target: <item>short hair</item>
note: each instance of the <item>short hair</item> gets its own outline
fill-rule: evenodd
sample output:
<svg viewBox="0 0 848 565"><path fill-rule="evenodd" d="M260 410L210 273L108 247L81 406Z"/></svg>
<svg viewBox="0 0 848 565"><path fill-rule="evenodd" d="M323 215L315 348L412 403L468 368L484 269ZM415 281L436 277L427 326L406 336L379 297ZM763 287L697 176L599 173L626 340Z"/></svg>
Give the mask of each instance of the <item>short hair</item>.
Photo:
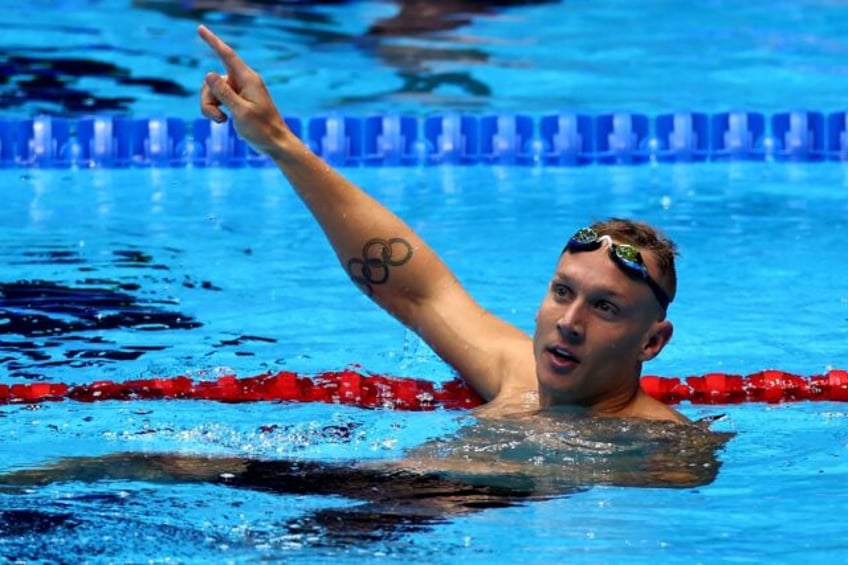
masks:
<svg viewBox="0 0 848 565"><path fill-rule="evenodd" d="M612 217L592 224L591 228L601 236L608 235L617 243L633 245L643 252L650 252L654 257L659 270L657 281L667 293L671 302L675 298L677 286L677 278L675 264L675 257L678 253L676 244L656 228L646 223L637 221Z"/></svg>

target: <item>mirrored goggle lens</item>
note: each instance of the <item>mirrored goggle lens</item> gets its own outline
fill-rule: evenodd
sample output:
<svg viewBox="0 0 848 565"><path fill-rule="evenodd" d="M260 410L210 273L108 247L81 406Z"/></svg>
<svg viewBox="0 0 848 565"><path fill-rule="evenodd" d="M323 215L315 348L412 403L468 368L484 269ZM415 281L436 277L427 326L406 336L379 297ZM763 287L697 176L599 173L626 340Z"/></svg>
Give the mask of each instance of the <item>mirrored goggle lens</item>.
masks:
<svg viewBox="0 0 848 565"><path fill-rule="evenodd" d="M600 241L599 235L591 228L582 228L575 233L569 240L569 246L578 249L596 248Z"/></svg>
<svg viewBox="0 0 848 565"><path fill-rule="evenodd" d="M629 245L612 245L612 252L621 264L636 274L643 278L648 275L647 269L638 250L634 247Z"/></svg>
<svg viewBox="0 0 848 565"><path fill-rule="evenodd" d="M629 245L613 245L614 253L621 259L629 263L633 263L641 266L645 266L640 253L636 248Z"/></svg>

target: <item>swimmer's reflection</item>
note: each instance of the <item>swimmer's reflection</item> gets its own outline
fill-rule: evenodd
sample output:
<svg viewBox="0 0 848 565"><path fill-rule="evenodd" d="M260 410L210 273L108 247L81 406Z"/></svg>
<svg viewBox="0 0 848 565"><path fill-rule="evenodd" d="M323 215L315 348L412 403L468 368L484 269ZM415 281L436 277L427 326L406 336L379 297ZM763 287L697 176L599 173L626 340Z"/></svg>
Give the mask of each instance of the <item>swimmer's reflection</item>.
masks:
<svg viewBox="0 0 848 565"><path fill-rule="evenodd" d="M397 6L396 14L374 20L363 34L350 34L336 30L344 27L320 6L350 3L343 0L324 0L317 2L281 2L274 0L196 0L176 3L169 0L134 0L134 6L159 11L176 18L202 19L205 14L213 12L226 14L232 24L248 24L256 13L276 17L279 23L270 25L312 47L331 45L352 46L380 61L384 66L394 69L401 84L395 91L340 97L338 102L348 104L372 100L376 96L429 96L440 90L460 93L454 104L473 105L493 94L487 83L474 75L473 68L491 63L491 56L478 39L448 35L470 25L476 18L494 15L506 9L528 5L557 3L561 0L444 0L396 0L390 3ZM403 40L414 37L414 42Z"/></svg>
<svg viewBox="0 0 848 565"><path fill-rule="evenodd" d="M399 6L399 11L393 16L376 21L368 30L368 34L383 36L409 36L457 29L471 24L475 16L495 14L504 8L527 5L556 3L561 0L447 0L443 1L425 0L400 0L393 2Z"/></svg>
<svg viewBox="0 0 848 565"><path fill-rule="evenodd" d="M392 16L378 19L369 28L366 34L380 36L409 36L457 29L471 24L475 16L493 14L505 8L518 6L556 3L560 0L394 0L386 3L396 4L399 10ZM140 8L151 9L164 13L171 17L182 17L196 20L211 12L227 14L232 18L248 18L258 14L269 15L305 22L329 24L333 22L330 16L320 10L322 5L338 5L355 3L348 0L282 1L278 0L191 0L177 3L170 0L134 0L133 5Z"/></svg>
<svg viewBox="0 0 848 565"><path fill-rule="evenodd" d="M202 482L274 493L301 495L334 495L356 500L361 504L316 510L285 524L290 533L316 540L315 544L336 545L392 539L403 534L421 530L463 514L566 496L598 484L632 487L695 487L709 484L716 478L720 465L717 454L732 435L709 431L706 422L691 424L612 419L585 419L553 410L494 420L474 420L450 437L432 441L408 453L401 461L329 462L298 460L262 460L234 457L213 457L176 454L119 453L101 457L66 458L44 468L20 470L0 476L4 490L67 481L135 480L162 483Z"/></svg>

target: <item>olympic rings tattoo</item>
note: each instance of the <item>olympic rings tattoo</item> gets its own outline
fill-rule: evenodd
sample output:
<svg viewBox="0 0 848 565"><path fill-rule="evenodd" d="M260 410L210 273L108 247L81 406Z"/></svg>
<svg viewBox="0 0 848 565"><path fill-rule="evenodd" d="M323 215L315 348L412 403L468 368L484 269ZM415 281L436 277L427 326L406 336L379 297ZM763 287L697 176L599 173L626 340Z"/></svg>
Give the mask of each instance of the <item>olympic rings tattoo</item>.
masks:
<svg viewBox="0 0 848 565"><path fill-rule="evenodd" d="M350 278L363 287L370 297L373 293L373 285L384 284L389 280L389 267L401 266L409 261L413 254L413 249L410 243L401 238L382 239L375 238L366 242L362 251L362 258L352 258L348 260L347 267Z"/></svg>

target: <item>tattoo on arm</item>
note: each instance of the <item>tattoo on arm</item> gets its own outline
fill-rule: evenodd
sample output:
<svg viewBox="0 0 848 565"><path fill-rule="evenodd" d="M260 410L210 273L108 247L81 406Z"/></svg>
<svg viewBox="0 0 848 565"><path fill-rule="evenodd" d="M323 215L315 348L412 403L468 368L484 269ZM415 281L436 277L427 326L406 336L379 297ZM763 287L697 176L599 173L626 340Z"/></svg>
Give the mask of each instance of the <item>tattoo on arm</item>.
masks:
<svg viewBox="0 0 848 565"><path fill-rule="evenodd" d="M406 263L412 258L413 249L410 243L401 238L382 239L376 237L366 242L363 248L361 258L356 257L348 259L347 266L348 273L352 280L361 286L368 296L373 295L373 285L385 284L389 278L390 267L397 267Z"/></svg>

